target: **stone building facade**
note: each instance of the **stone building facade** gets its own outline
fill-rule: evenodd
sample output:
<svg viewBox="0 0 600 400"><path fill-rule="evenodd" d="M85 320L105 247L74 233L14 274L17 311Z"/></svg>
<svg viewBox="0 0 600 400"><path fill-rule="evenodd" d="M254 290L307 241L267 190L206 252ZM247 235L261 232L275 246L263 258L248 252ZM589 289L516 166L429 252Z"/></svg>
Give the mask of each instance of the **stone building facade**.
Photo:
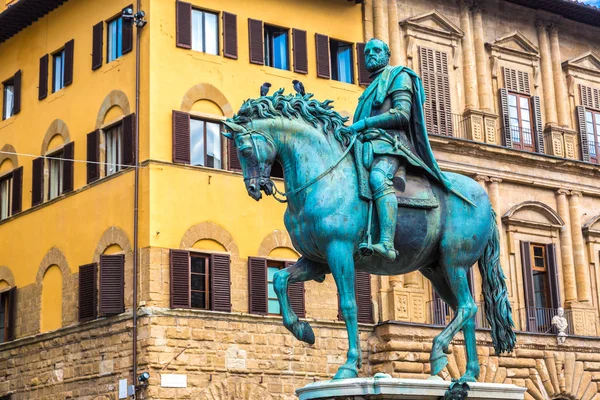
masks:
<svg viewBox="0 0 600 400"><path fill-rule="evenodd" d="M134 37L131 51L109 61L107 32L128 2L46 1L47 8L31 8L31 0L16 0L0 6L0 72L5 105L6 86L19 87L20 109L0 121L0 180L23 181L10 207L16 211L0 220L0 295L7 324L0 345L0 399L117 399L120 379L133 383L142 370L151 373L147 386L138 386L138 399L294 399L294 388L332 376L343 361L347 343L345 326L339 320L334 280L305 283L301 305L317 336L314 347L298 342L285 329L250 275L251 268L277 268L298 258L282 223L283 206L269 198L256 203L248 197L227 143L221 141L219 166L191 162L195 155L178 140L192 133L193 120L203 124L204 134L223 118L232 116L246 98L256 96L263 81L291 92L291 79L299 79L319 99L331 98L342 115L351 115L361 91L358 45L374 36L390 42L393 64L408 65L423 76L427 93L427 123L433 150L443 169L472 176L487 189L501 228L501 254L519 340L515 352L499 357L493 354L483 312L477 316L482 382L514 383L527 388L526 399L600 399L600 357L598 353L600 276L600 168L579 121L598 112L600 11L568 0L440 0L290 1L143 1L148 25L140 32L140 67L136 73ZM395 277L371 277L371 305L373 320L360 324L364 375L382 371L400 377L427 377L429 345L452 315L419 273ZM139 226L134 229L134 167L124 162L121 171L110 171L109 131L120 125L126 133L133 113L139 124ZM53 57L74 38L73 82L41 99L39 74L44 53ZM198 286L182 294L172 275L182 267L191 279L193 262L212 266L213 276L203 282L214 284L214 271L227 272L228 296L213 298ZM35 168L32 158L52 155L75 141L72 190L50 198L52 165ZM256 32L263 41L285 36L288 62L275 65L257 45ZM460 377L466 366L461 336L452 345L444 379ZM186 15L208 35L211 22L217 21L217 54L184 28ZM570 327L566 345L558 345L550 323L559 305L565 308ZM323 79L322 42L325 37L328 66L342 68ZM481 302L481 279L475 267L471 279L475 301ZM102 286L121 289L119 299L102 291ZM258 312L252 300L260 297L267 312ZM193 305L192 290L209 303ZM140 77L140 97L136 107L135 76ZM89 132L97 132L97 148L90 145ZM268 293L269 279L265 274L261 289ZM101 281L103 272L118 281ZM102 165L95 178L94 161ZM92 23L80 15L97 16ZM346 67L349 81L341 79Z"/></svg>

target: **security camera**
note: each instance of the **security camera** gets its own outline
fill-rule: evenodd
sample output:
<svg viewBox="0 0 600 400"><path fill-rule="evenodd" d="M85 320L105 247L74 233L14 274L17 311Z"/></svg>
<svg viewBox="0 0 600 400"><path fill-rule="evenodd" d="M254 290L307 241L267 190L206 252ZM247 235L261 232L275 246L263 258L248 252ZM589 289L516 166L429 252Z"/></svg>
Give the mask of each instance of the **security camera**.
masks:
<svg viewBox="0 0 600 400"><path fill-rule="evenodd" d="M147 384L150 377L150 374L147 372L143 372L138 376L138 380L140 383L141 384Z"/></svg>

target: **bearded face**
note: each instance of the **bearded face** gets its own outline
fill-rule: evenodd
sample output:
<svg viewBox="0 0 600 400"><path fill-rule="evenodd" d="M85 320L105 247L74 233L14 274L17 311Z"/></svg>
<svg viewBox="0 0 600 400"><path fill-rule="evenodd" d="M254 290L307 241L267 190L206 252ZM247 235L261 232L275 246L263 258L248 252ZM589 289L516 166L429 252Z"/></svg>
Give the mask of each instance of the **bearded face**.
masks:
<svg viewBox="0 0 600 400"><path fill-rule="evenodd" d="M365 65L368 71L372 73L388 65L390 56L389 51L383 42L378 40L371 40L365 47Z"/></svg>

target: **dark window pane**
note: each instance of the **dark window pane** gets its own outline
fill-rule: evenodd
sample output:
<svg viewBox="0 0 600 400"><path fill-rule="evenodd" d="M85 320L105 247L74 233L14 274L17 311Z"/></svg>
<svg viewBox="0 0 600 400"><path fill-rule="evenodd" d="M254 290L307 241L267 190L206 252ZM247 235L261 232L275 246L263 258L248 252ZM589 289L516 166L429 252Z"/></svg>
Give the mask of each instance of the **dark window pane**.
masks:
<svg viewBox="0 0 600 400"><path fill-rule="evenodd" d="M541 247L534 246L534 256L537 257L542 257L544 256L543 252L543 248Z"/></svg>
<svg viewBox="0 0 600 400"><path fill-rule="evenodd" d="M191 272L194 273L200 273L202 274L206 273L205 269L206 263L206 259L203 257L196 257L192 256L191 259Z"/></svg>
<svg viewBox="0 0 600 400"><path fill-rule="evenodd" d="M198 308L205 309L207 308L206 301L206 297L205 293L201 292L192 292L191 295L191 307L194 308Z"/></svg>
<svg viewBox="0 0 600 400"><path fill-rule="evenodd" d="M541 258L537 257L533 260L535 260L535 266L541 268L545 268L545 265L544 258Z"/></svg>
<svg viewBox="0 0 600 400"><path fill-rule="evenodd" d="M264 28L265 64L272 67L285 70L289 70L288 55L288 31L289 30L265 25Z"/></svg>
<svg viewBox="0 0 600 400"><path fill-rule="evenodd" d="M205 275L196 274L192 274L191 277L191 288L192 290L205 291L206 289L206 279Z"/></svg>

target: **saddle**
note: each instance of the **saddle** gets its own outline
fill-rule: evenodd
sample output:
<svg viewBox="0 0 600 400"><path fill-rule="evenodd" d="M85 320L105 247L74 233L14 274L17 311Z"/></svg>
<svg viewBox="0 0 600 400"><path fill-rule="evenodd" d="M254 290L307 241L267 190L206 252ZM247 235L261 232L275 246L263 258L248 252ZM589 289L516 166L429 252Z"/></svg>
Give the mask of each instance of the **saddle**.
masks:
<svg viewBox="0 0 600 400"><path fill-rule="evenodd" d="M425 209L430 209L439 207L439 201L432 189L432 184L423 172L402 165L396 173L393 182L399 207L403 207ZM354 159L357 172L359 191L359 197L367 202L373 199L372 192L369 185L369 172L373 159L373 151L369 143L362 143L358 139L354 145Z"/></svg>

